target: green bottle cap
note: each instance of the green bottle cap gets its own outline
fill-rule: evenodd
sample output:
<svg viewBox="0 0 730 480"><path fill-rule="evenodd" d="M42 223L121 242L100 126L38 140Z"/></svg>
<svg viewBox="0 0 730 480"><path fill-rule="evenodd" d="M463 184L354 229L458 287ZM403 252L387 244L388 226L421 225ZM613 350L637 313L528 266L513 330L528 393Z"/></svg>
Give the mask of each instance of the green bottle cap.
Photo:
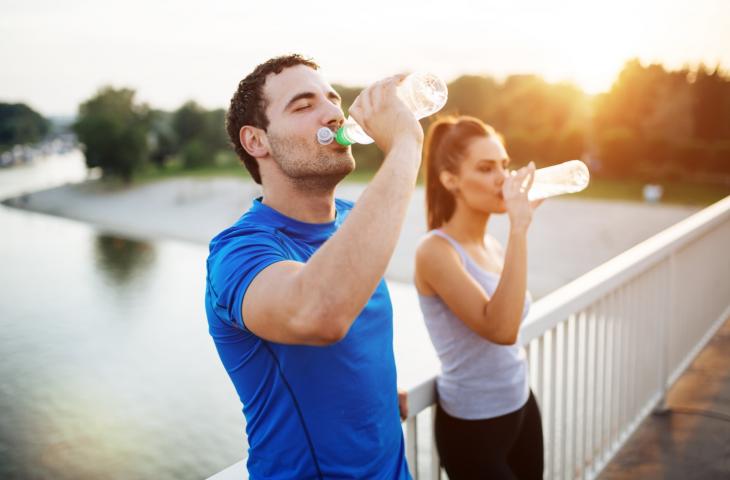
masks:
<svg viewBox="0 0 730 480"><path fill-rule="evenodd" d="M335 137L335 141L339 144L344 146L348 146L354 143L355 142L350 141L347 137L344 131L344 127L340 127L336 132Z"/></svg>

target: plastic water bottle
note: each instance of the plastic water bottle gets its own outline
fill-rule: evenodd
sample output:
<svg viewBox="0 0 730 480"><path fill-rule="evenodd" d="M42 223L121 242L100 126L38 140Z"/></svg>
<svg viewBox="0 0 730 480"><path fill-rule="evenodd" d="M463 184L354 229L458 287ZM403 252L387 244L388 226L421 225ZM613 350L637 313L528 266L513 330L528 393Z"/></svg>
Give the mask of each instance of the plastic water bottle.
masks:
<svg viewBox="0 0 730 480"><path fill-rule="evenodd" d="M443 108L447 100L448 93L446 84L438 76L427 73L414 73L407 76L397 88L397 95L414 114L418 120L429 116ZM335 140L342 145L350 145L354 143L369 144L374 142L352 118L348 117L342 126L335 133L327 127L322 127L317 133L317 139L320 144L328 144Z"/></svg>
<svg viewBox="0 0 730 480"><path fill-rule="evenodd" d="M587 187L589 182L589 171L586 165L580 160L571 160L560 164L544 168L538 169L534 172L534 180L531 188L528 193L528 199L532 201L545 198L568 193L573 193L581 191Z"/></svg>

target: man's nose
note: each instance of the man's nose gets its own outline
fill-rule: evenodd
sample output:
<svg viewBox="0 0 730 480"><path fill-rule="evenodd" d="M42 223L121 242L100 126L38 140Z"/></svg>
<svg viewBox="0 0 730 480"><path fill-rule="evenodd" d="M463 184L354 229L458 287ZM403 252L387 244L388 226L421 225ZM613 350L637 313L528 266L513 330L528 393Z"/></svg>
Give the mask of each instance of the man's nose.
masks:
<svg viewBox="0 0 730 480"><path fill-rule="evenodd" d="M338 128L343 124L345 120L343 111L339 106L328 101L326 104L327 105L323 120L323 123L329 127L334 129Z"/></svg>

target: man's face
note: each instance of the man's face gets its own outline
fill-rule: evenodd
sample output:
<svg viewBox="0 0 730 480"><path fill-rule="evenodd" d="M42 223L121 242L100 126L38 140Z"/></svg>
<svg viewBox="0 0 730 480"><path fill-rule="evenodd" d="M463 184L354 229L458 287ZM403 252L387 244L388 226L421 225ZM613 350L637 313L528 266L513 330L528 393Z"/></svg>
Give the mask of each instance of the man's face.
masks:
<svg viewBox="0 0 730 480"><path fill-rule="evenodd" d="M328 145L320 145L316 139L317 130L324 126L334 129L338 128L344 119L339 96L318 72L304 65L299 65L285 69L277 75L269 75L263 90L268 102L266 113L270 123L266 133L269 143L271 156L285 174L292 179L323 187L334 186L355 168L355 163L349 147L344 147L334 142Z"/></svg>

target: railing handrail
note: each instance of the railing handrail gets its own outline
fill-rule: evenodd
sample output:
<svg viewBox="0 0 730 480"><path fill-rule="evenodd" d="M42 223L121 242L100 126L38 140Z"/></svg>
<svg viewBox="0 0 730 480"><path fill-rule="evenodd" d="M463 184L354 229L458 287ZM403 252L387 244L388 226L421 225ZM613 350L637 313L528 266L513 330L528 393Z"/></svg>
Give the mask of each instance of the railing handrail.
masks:
<svg viewBox="0 0 730 480"><path fill-rule="evenodd" d="M730 217L730 195L712 205L671 226L547 295L534 303L521 329L521 342L527 344L555 326L573 312L583 309L625 281L646 270L692 240L702 235ZM408 390L408 418L412 418L436 402L436 394L435 385L437 376L433 376Z"/></svg>
<svg viewBox="0 0 730 480"><path fill-rule="evenodd" d="M542 298L533 305L530 313L526 319L521 332L522 341L526 344L554 326L572 313L583 309L625 281L648 269L685 245L710 230L730 217L730 195L724 199L698 212L629 249L576 279Z"/></svg>

